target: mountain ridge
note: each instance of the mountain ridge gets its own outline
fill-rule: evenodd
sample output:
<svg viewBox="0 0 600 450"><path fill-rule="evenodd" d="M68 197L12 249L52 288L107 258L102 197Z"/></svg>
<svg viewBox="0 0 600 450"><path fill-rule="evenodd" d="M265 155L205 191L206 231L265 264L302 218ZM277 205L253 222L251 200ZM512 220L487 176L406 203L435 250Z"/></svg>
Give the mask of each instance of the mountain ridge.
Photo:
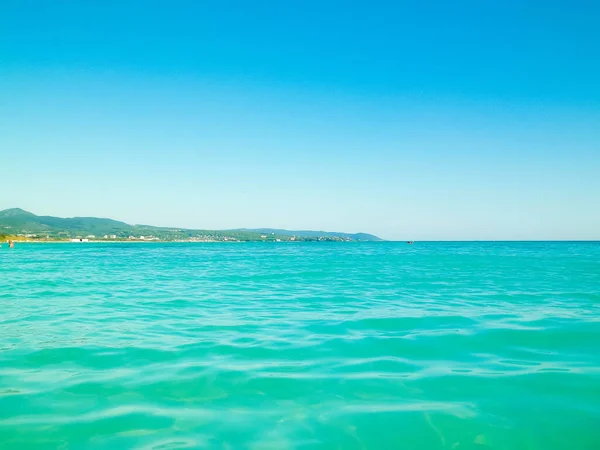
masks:
<svg viewBox="0 0 600 450"><path fill-rule="evenodd" d="M250 241L279 240L337 240L360 241L382 241L379 237L366 233L353 233L304 230L290 230L270 228L244 228L225 230L212 230L154 226L148 225L131 225L124 222L108 218L88 217L72 217L64 218L52 216L40 216L20 208L11 208L0 211L0 234L20 235L37 238L42 234L47 238L62 239L92 237L97 238L128 239L139 237L145 238L148 234L156 240L237 240Z"/></svg>

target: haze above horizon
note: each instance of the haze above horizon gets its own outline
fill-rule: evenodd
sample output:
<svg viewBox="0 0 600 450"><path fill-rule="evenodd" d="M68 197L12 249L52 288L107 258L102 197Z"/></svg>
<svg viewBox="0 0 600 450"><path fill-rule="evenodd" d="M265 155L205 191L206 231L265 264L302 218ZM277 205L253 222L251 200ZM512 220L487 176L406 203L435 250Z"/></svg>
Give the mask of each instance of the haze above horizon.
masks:
<svg viewBox="0 0 600 450"><path fill-rule="evenodd" d="M308 2L292 4L273 2L158 2L49 3L35 0L1 5L0 64L0 210L17 206L40 215L109 217L131 223L206 229L265 228L328 230L371 233L387 239L444 240L600 240L600 126L600 30L597 26L600 5L594 2L391 2Z"/></svg>

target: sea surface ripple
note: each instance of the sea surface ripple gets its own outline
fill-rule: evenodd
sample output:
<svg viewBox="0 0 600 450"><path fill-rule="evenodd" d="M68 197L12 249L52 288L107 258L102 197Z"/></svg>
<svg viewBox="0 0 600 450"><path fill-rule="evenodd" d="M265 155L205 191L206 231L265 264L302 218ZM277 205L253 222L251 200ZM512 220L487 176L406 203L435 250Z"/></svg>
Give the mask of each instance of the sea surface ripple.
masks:
<svg viewBox="0 0 600 450"><path fill-rule="evenodd" d="M0 448L5 449L375 449L600 449L600 244L583 242L491 243L416 243L391 243L17 244L15 249L0 248Z"/></svg>

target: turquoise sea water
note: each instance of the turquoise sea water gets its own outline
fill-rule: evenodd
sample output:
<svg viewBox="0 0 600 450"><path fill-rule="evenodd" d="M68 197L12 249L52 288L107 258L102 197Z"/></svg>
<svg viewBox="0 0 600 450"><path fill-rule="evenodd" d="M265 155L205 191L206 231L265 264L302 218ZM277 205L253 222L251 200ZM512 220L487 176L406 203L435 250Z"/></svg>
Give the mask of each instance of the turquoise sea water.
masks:
<svg viewBox="0 0 600 450"><path fill-rule="evenodd" d="M0 248L0 449L457 449L600 449L600 243L418 243L411 245L397 243L115 244L17 244L15 249Z"/></svg>

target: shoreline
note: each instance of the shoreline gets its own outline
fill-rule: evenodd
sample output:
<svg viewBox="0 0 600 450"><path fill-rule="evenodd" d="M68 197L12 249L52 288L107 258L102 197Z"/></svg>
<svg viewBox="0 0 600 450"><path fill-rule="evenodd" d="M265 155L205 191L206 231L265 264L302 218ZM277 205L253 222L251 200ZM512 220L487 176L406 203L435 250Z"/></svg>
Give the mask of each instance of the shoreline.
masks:
<svg viewBox="0 0 600 450"><path fill-rule="evenodd" d="M269 240L237 241L230 240L224 241L216 240L194 241L181 240L169 241L160 241L154 240L150 241L132 240L125 240L121 241L115 240L98 240L83 242L76 242L60 240L22 240L24 241L12 240L16 244L76 244L80 245L89 244L100 244L105 243L116 244L120 243L133 244L157 244L180 243L193 243L197 244L212 243L275 243L279 244L284 243L303 243L307 242L311 243L318 242L368 242L370 241L320 241L316 240L312 241L293 240L277 241Z"/></svg>
<svg viewBox="0 0 600 450"><path fill-rule="evenodd" d="M228 243L245 242L243 241L219 241L215 240L211 241L155 241L125 240L121 241L115 240L98 240L83 242L76 242L60 240L26 240L22 241L12 240L16 244L76 244L80 245L85 244L114 243L142 244L146 243L150 244L157 243L217 243L221 242L224 243ZM248 242L260 242L258 241L245 241Z"/></svg>

